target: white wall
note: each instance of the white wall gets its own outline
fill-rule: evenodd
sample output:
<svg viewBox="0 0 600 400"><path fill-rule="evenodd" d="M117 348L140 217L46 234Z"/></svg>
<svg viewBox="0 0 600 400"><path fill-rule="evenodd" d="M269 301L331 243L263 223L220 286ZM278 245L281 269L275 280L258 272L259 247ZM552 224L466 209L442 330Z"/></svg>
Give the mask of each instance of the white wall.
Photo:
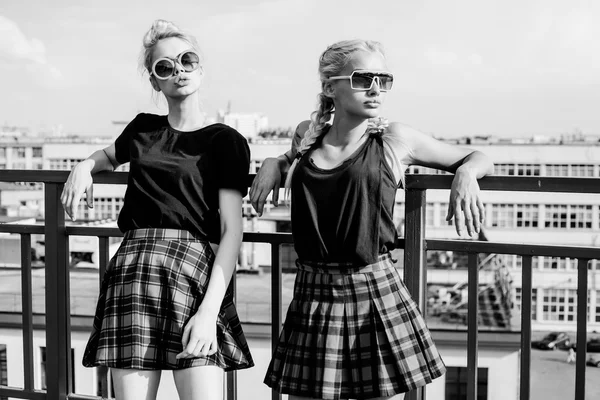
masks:
<svg viewBox="0 0 600 400"><path fill-rule="evenodd" d="M504 350L485 350L479 349L479 367L488 368L488 400L514 400L518 399L519 361L518 351ZM272 354L270 337L252 335L252 327L245 327L246 334L256 367L238 371L237 376L238 400L270 399L272 391L262 382ZM0 329L0 344L7 345L8 385L15 387L23 387L23 369L22 334L20 330L10 329ZM73 332L71 342L75 355L75 390L77 394L94 395L97 386L95 369L82 367L81 360L90 333L84 332ZM438 348L446 365L452 367L466 367L467 363L466 349L438 344ZM45 346L45 333L41 331L34 331L34 353L35 385L36 389L41 389L40 361L40 347ZM158 399L177 399L177 394L171 371L163 371ZM443 375L427 386L427 400L445 400L445 379Z"/></svg>

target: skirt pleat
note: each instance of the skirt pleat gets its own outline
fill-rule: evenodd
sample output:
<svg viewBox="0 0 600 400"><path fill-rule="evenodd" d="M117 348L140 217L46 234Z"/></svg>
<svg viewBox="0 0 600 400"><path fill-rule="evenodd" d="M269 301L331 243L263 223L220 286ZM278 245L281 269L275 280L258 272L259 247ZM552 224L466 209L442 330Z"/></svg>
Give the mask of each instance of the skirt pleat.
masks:
<svg viewBox="0 0 600 400"><path fill-rule="evenodd" d="M318 263L298 263L294 293L278 343L265 378L265 383L281 393L326 400L349 399L366 399L396 395L422 386L445 373L445 367L416 304L410 296L389 255L383 255L376 263L363 267Z"/></svg>
<svg viewBox="0 0 600 400"><path fill-rule="evenodd" d="M180 369L204 365L214 365L229 371L253 366L253 361L234 305L231 283L226 292L216 322L218 349L214 355L185 359L176 359L176 355L183 351L182 336L185 325L198 309L206 292L214 259L214 254L209 243L195 238L189 232L171 229L139 229L126 232L122 244L108 265L101 287L91 334L84 353L83 366L90 367L102 365L114 368L150 370Z"/></svg>

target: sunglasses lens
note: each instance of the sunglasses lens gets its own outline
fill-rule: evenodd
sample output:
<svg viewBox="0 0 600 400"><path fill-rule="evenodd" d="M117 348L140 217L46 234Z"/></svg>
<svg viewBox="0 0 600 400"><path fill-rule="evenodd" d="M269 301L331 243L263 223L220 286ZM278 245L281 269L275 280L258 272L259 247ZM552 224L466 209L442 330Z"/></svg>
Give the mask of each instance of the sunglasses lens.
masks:
<svg viewBox="0 0 600 400"><path fill-rule="evenodd" d="M171 76L172 76L174 70L174 66L171 60L164 59L157 62L154 67L154 71L153 71L156 76L160 78L167 78Z"/></svg>
<svg viewBox="0 0 600 400"><path fill-rule="evenodd" d="M196 53L192 52L185 52L181 57L181 64L188 73L197 69L199 65L199 57Z"/></svg>
<svg viewBox="0 0 600 400"><path fill-rule="evenodd" d="M380 89L386 91L391 89L393 85L393 76L390 74L380 74L378 76L380 84Z"/></svg>
<svg viewBox="0 0 600 400"><path fill-rule="evenodd" d="M367 90L371 87L374 76L373 74L369 73L356 73L356 72L352 75L351 86L354 89L367 89Z"/></svg>

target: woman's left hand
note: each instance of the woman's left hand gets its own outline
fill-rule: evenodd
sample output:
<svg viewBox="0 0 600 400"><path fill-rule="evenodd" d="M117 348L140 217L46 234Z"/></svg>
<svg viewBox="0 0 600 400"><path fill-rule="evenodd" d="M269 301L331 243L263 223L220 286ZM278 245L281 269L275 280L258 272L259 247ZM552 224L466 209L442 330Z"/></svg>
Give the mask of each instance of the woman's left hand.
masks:
<svg viewBox="0 0 600 400"><path fill-rule="evenodd" d="M469 236L479 233L484 219L485 212L483 204L479 198L480 190L475 173L467 169L458 167L451 188L448 212L446 219L449 222L453 217L455 220L455 228L460 237L462 233L462 227L465 225Z"/></svg>
<svg viewBox="0 0 600 400"><path fill-rule="evenodd" d="M184 358L195 358L195 357L212 355L216 353L218 348L216 317L201 309L193 316L192 316L186 325L182 337L182 343L184 350L176 356L177 359Z"/></svg>

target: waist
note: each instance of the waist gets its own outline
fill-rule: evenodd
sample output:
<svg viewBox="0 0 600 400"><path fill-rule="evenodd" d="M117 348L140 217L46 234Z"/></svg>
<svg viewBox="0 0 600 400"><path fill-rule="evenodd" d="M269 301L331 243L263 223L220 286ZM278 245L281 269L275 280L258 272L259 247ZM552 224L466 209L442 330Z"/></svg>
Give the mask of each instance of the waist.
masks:
<svg viewBox="0 0 600 400"><path fill-rule="evenodd" d="M206 242L208 241L199 237L186 230L167 228L145 228L141 229L135 229L129 230L124 233L124 240L137 240L141 239L152 240L168 240L185 241Z"/></svg>
<svg viewBox="0 0 600 400"><path fill-rule="evenodd" d="M298 259L295 264L299 270L313 273L337 275L342 274L355 274L370 273L390 268L397 260L393 259L390 252L379 255L377 259L374 263L366 265L357 265L356 263L346 262L323 262L307 261Z"/></svg>

